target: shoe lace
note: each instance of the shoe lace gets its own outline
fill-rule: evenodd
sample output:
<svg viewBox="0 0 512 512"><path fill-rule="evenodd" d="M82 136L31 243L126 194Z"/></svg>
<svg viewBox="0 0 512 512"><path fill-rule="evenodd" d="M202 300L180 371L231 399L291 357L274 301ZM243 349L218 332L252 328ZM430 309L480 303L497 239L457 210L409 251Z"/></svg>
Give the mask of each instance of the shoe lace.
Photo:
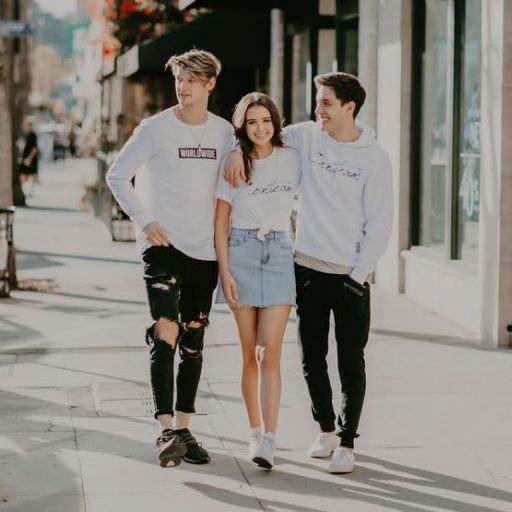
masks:
<svg viewBox="0 0 512 512"><path fill-rule="evenodd" d="M170 431L165 431L161 434L157 440L156 445L158 447L172 440L175 435L173 431L169 430Z"/></svg>
<svg viewBox="0 0 512 512"><path fill-rule="evenodd" d="M265 436L263 436L263 443L265 443L270 447L268 448L274 449L275 447L275 441L272 439Z"/></svg>
<svg viewBox="0 0 512 512"><path fill-rule="evenodd" d="M352 458L352 454L348 450L338 449L337 449L334 454L333 458L334 458L340 461L350 461Z"/></svg>
<svg viewBox="0 0 512 512"><path fill-rule="evenodd" d="M198 442L196 438L192 435L190 431L186 431L184 432L180 432L180 437L183 442L188 446L197 446L201 447L202 443Z"/></svg>

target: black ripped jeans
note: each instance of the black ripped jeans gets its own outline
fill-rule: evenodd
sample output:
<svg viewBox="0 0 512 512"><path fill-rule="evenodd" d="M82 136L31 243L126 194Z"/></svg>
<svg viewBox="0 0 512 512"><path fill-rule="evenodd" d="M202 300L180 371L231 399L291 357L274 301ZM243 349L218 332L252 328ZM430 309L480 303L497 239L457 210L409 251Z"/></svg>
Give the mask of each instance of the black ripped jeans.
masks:
<svg viewBox="0 0 512 512"><path fill-rule="evenodd" d="M332 392L327 366L328 340L331 310L334 317L337 352L337 363L342 391L342 401L337 420L342 445L353 449L364 400L366 385L364 350L368 340L370 320L370 291L368 283L362 286L352 280L349 276L324 273L295 264L297 300L298 334L301 353L303 374L309 390L313 417L319 424L321 431L330 432L335 430L335 414L332 402Z"/></svg>
<svg viewBox="0 0 512 512"><path fill-rule="evenodd" d="M142 256L144 264L144 275L151 314L156 323L161 317L177 322L179 326L179 336L174 348L165 341L155 338L154 325L147 330L146 342L150 348L150 374L155 413L155 417L165 414L174 415L173 401L174 397L174 353L179 346L180 361L176 379L176 410L187 413L195 413L194 405L202 368L203 357L204 331L207 325L212 302L212 295L217 283L218 267L216 261L199 260L189 257L173 247L154 246L147 249ZM188 323L198 322L199 327L187 327Z"/></svg>

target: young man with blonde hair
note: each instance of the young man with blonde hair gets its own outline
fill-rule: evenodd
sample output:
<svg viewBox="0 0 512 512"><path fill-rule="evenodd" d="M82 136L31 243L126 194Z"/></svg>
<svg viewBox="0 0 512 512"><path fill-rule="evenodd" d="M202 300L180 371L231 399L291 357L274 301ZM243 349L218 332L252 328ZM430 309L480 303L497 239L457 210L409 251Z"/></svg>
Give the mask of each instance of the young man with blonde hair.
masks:
<svg viewBox="0 0 512 512"><path fill-rule="evenodd" d="M217 266L213 235L214 195L220 162L233 145L233 129L228 122L208 111L208 99L215 86L221 67L219 60L207 51L193 50L171 57L165 67L170 67L174 76L177 105L142 121L107 173L107 181L117 201L135 223L138 247L142 257L150 311L154 322L145 335L150 351L150 377L156 418L161 428L156 444L161 467L177 466L182 459L189 463L202 464L209 462L209 454L189 431L189 426L201 373L204 330L208 323L213 291L217 282ZM176 380L174 374L174 353L179 348L180 360ZM177 400L173 403L175 379ZM136 174L135 189L130 183Z"/></svg>
<svg viewBox="0 0 512 512"><path fill-rule="evenodd" d="M364 351L368 340L370 320L370 288L366 280L386 248L391 232L393 209L392 173L388 155L376 142L374 130L357 121L356 117L365 100L366 94L357 77L347 73L338 72L315 76L317 122L309 121L285 127L286 142L300 151L302 160L301 195L295 246L295 267L299 347L301 352L303 373L309 390L313 418L318 424L320 432L308 450L310 457L331 457L327 470L332 473L350 473L354 468L353 449L364 401L366 382ZM331 311L334 317L338 370L342 391L340 413L335 414L332 401L333 396L326 359L327 355ZM226 179L235 186L244 175L240 155L232 154L226 167Z"/></svg>

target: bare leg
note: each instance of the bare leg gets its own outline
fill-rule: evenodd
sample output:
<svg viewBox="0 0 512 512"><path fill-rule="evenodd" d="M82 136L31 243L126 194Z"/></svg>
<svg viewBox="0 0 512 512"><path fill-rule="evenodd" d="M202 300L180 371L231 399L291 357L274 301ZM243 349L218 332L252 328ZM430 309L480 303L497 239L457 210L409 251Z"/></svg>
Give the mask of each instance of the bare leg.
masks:
<svg viewBox="0 0 512 512"><path fill-rule="evenodd" d="M280 369L281 351L284 334L291 308L289 305L264 308L258 310L257 344L258 360L260 371L260 397L261 411L264 429L264 433L275 433L277 425L281 391L281 376Z"/></svg>
<svg viewBox="0 0 512 512"><path fill-rule="evenodd" d="M258 396L258 370L255 352L256 348L256 337L257 331L258 309L251 307L234 308L233 312L238 328L242 351L242 364L241 387L242 393L247 411L250 425L251 428L259 427L261 423Z"/></svg>
<svg viewBox="0 0 512 512"><path fill-rule="evenodd" d="M182 429L189 428L191 417L192 417L192 413L187 413L180 411L176 411L176 429Z"/></svg>

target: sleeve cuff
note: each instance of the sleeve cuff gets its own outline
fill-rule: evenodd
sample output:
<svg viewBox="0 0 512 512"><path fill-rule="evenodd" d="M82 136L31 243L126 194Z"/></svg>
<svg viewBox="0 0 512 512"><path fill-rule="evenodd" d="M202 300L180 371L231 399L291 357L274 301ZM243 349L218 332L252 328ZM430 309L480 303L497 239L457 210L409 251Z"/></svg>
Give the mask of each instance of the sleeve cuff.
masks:
<svg viewBox="0 0 512 512"><path fill-rule="evenodd" d="M355 266L350 274L350 277L354 280L363 285L364 283L367 279L369 273L367 270L360 268L356 267Z"/></svg>
<svg viewBox="0 0 512 512"><path fill-rule="evenodd" d="M224 201L232 205L232 201L228 196L221 193L218 193L214 195L216 198Z"/></svg>

